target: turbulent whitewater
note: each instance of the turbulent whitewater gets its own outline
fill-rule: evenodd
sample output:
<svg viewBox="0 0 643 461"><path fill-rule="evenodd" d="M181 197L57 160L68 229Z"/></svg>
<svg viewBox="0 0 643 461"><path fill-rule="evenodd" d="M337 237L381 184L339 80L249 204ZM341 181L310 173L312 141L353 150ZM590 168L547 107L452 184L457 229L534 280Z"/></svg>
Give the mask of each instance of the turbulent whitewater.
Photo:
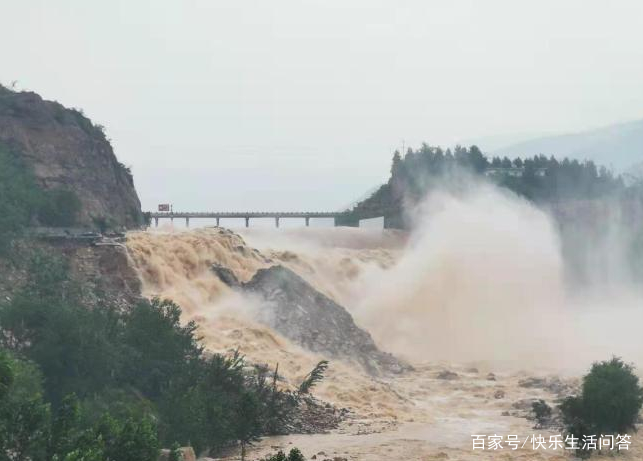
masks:
<svg viewBox="0 0 643 461"><path fill-rule="evenodd" d="M552 403L560 396L550 389L521 386L520 381L535 374L561 374L572 389L575 377L594 361L619 353L630 361L639 361L641 346L625 340L606 320L617 314L638 323L641 316L633 308L641 298L631 290L622 290L619 298L611 297L608 310L604 298L571 292L565 283L561 244L556 225L546 213L514 196L490 187L480 187L462 196L434 194L417 211L416 231L409 235L402 232L345 228L247 229L237 233L220 227L183 231L164 228L156 232L135 232L128 235L128 252L141 279L145 295L171 298L182 307L185 321L195 320L208 350L225 353L238 348L250 362L278 366L287 386L295 386L325 354L307 350L278 333L265 320L265 299L229 287L212 269L213 264L230 270L241 283L248 283L259 270L279 265L293 271L315 289L351 313L357 325L370 333L379 348L413 364L414 368L401 374L374 375L348 357L332 360L327 376L315 393L321 399L351 410L349 419L333 434L271 438L257 446L256 456L292 442L310 456L319 452L361 459L478 459L493 455L471 451L471 434L532 434L534 425L520 413L525 401L540 397ZM502 455L555 459L563 454L522 451Z"/></svg>

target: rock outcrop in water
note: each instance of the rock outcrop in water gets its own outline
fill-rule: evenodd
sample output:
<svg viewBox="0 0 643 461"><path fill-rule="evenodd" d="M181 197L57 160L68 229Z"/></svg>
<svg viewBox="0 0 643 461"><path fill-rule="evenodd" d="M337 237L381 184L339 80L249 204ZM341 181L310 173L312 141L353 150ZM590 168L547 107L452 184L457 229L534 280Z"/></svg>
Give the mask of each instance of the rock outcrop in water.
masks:
<svg viewBox="0 0 643 461"><path fill-rule="evenodd" d="M23 156L27 164L32 168L39 186L46 190L64 189L74 193L82 203L77 225L87 227L105 226L133 228L142 223L141 208L130 171L117 160L110 144L99 125L95 125L78 110L66 108L57 102L43 100L38 94L31 92L15 92L0 86L0 142Z"/></svg>
<svg viewBox="0 0 643 461"><path fill-rule="evenodd" d="M356 325L350 313L331 299L318 291L302 278L292 271L282 266L277 265L267 268L259 269L249 282L242 284L235 279L231 279L231 272L220 266L214 266L213 270L223 282L233 288L239 288L246 292L260 296L265 302L261 320L295 343L311 351L351 360L360 364L370 373L376 375L388 372L398 373L411 368L392 355L379 350L369 333Z"/></svg>

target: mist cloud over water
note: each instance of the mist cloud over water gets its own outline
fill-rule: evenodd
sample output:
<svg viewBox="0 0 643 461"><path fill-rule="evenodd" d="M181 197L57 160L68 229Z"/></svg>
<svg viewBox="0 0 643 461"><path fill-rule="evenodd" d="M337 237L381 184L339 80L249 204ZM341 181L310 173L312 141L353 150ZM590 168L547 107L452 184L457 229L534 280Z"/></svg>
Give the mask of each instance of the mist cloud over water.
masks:
<svg viewBox="0 0 643 461"><path fill-rule="evenodd" d="M370 272L361 283L363 290L352 311L383 347L411 360L484 361L516 367L532 365L579 370L587 367L593 361L620 354L625 360L643 363L643 346L638 327L643 319L641 296L626 262L627 248L632 229L626 229L618 219L608 219L603 227L606 231L592 234L580 223L574 223L574 234L562 236L560 226L549 214L525 200L492 185L478 184L461 193L433 192L414 210L415 228L397 263L390 270ZM568 257L580 258L572 252L583 252L581 260L592 265L584 271L591 275L584 284L570 283Z"/></svg>
<svg viewBox="0 0 643 461"><path fill-rule="evenodd" d="M209 269L214 262L231 268L241 280L248 280L258 268L274 264L284 264L350 311L358 324L368 330L381 348L412 361L484 362L516 368L535 366L580 371L594 361L620 355L627 361L643 363L643 344L638 329L643 319L640 295L625 260L629 231L616 219L609 219L602 233L586 229L581 220L564 229L550 213L505 190L483 182L456 192L435 189L412 213L415 218L414 229L409 235L397 231L347 228L243 229L241 237L227 231L209 230L141 235L131 239L130 247L149 292L170 296L186 308L190 318L208 319L209 328L216 329L222 316L237 318L234 329L243 327L262 306L240 295L232 296ZM569 261L573 252L592 275L582 284L570 282ZM231 334L217 349L231 347L238 333Z"/></svg>
<svg viewBox="0 0 643 461"><path fill-rule="evenodd" d="M408 245L395 267L388 271L372 275L371 287L356 308L357 315L381 342L394 352L416 360L492 360L496 361L527 360L538 354L550 355L553 351L553 338L560 333L560 326L566 321L563 309L564 289L562 282L563 264L560 254L560 244L553 224L547 215L525 201L490 186L479 186L459 196L441 192L432 193L414 213L418 218Z"/></svg>

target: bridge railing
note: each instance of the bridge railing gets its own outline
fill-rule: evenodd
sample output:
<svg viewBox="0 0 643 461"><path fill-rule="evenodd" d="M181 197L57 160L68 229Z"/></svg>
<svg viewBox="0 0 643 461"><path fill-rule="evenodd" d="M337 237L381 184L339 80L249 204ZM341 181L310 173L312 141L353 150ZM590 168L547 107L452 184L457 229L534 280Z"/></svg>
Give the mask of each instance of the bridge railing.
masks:
<svg viewBox="0 0 643 461"><path fill-rule="evenodd" d="M146 213L149 218L154 220L157 227L159 219L185 219L186 224L189 228L189 223L191 218L207 218L216 219L218 227L220 219L238 218L245 219L245 226L249 227L250 218L274 218L276 227L279 227L280 218L304 218L306 226L309 226L311 218L334 218L334 225L338 225L338 218L344 215L344 212L325 212L315 211L293 212L284 211L284 212L243 211L239 212L201 212L172 211L168 212L152 212Z"/></svg>
<svg viewBox="0 0 643 461"><path fill-rule="evenodd" d="M257 211L237 212L200 212L182 211L180 212L150 212L148 216L162 218L170 218L174 217L178 218L189 217L221 217L237 217L241 218L248 217L330 217L335 217L344 214L344 212L320 212L316 211L306 212L261 212Z"/></svg>

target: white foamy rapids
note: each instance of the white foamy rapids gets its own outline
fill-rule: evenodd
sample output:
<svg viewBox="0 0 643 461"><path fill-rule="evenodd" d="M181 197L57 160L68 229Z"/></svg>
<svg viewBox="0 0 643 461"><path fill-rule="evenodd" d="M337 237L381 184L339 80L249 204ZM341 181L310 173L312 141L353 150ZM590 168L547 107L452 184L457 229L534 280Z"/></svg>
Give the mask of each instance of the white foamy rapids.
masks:
<svg viewBox="0 0 643 461"><path fill-rule="evenodd" d="M282 263L349 310L359 325L370 331L381 348L412 360L417 370L399 377L376 380L350 365L333 359L326 378L315 392L318 397L355 410L355 414L337 434L266 439L257 453L273 451L271 446L293 442L310 456L321 449L335 448L340 455L369 460L408 459L463 459L487 459L485 454L471 453L469 441L471 433L530 433L531 422L500 414L513 411L512 403L524 398L555 398L543 390L521 388L518 383L527 368L585 371L593 361L621 354L626 361L642 362L640 294L611 278L609 290L596 283L589 292L574 292L565 286L558 233L549 216L522 199L488 186L479 186L461 195L432 194L416 212L419 219L413 233L341 228L325 229L247 229L238 234L219 228L186 231L130 232L127 247L143 283L144 295L171 298L183 307L185 321L196 320L205 345L211 351L226 352L239 348L250 361L278 367L288 386L295 386L322 357L304 350L254 319L257 311L263 308L261 301L232 291L209 270L213 263L230 268L241 281L248 281L259 268ZM456 372L460 377L452 382L435 378L445 368ZM503 453L503 457L531 459L532 453ZM498 381L487 381L486 372L495 371ZM567 459L554 454L536 459ZM614 241L599 250L611 251ZM507 397L495 398L499 390ZM371 434L354 439L355 434Z"/></svg>
<svg viewBox="0 0 643 461"><path fill-rule="evenodd" d="M295 387L322 357L302 349L265 325L255 322L255 312L263 307L260 301L232 290L220 281L210 269L213 263L230 268L241 281L248 281L259 268L278 263L291 267L328 294L340 298L343 291L331 283L333 267L336 271L334 278L350 280L358 277L362 268L390 264L392 258L385 249L369 250L353 261L352 257L358 250L348 248L335 250L328 261L322 263L314 257L309 258L279 250L260 252L248 246L242 237L225 229L216 228L187 231L134 232L128 235L128 249L133 262L141 278L145 295L172 299L183 308L184 321L195 320L206 347L211 351L226 353L238 348L249 361L275 367L278 363L280 373L285 377L287 386ZM371 418L403 416L408 413L408 403L397 395L386 383L376 381L353 366L332 359L327 378L315 391L318 396L339 406L349 406L362 415Z"/></svg>
<svg viewBox="0 0 643 461"><path fill-rule="evenodd" d="M417 209L418 222L410 239L402 233L347 228L252 229L242 230L244 238L262 251L251 248L240 235L220 229L204 229L186 232L131 233L128 244L147 293L168 297L179 303L191 318L218 318L224 313L251 321L258 303L230 292L209 270L213 263L231 268L240 280L249 280L258 268L278 263L289 267L352 312L358 324L370 331L381 347L414 361L439 360L482 361L519 367L529 365L559 367L573 364L581 370L598 355L623 354L632 361L641 358L638 345L609 326L638 324L640 316L633 307L641 296L625 290L607 295L595 286L591 296L570 292L563 285L563 263L556 229L547 215L524 200L489 186L479 186L463 195L433 194ZM609 340L597 342L596 337L609 332Z"/></svg>

